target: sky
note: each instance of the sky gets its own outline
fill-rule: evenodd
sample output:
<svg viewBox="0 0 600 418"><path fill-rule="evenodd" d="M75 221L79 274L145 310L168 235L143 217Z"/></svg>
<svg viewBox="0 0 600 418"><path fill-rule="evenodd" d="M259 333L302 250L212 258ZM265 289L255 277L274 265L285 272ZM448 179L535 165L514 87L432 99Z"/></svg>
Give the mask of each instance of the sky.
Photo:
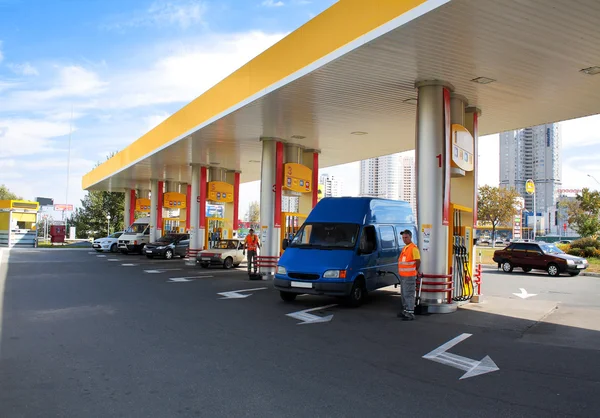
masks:
<svg viewBox="0 0 600 418"><path fill-rule="evenodd" d="M334 0L87 0L0 0L0 182L24 198L51 197L58 203L79 204L85 193L81 188L81 177L111 153L122 149L255 56L333 4ZM563 154L563 180L565 187L600 187L586 174L591 174L600 180L600 115L563 123L563 137L570 141ZM498 185L498 136L480 138L480 184ZM343 180L346 195L358 194L358 162L322 170ZM243 216L250 201L259 200L259 184L255 182L240 186L240 212Z"/></svg>

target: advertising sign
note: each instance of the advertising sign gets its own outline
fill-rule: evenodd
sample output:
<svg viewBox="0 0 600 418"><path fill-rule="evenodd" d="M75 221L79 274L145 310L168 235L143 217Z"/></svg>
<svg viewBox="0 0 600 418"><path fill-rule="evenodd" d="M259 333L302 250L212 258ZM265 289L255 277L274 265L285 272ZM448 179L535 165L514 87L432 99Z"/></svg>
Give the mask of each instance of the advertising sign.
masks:
<svg viewBox="0 0 600 418"><path fill-rule="evenodd" d="M301 193L308 193L312 192L312 170L309 168L303 165L295 163L288 163L284 165L284 176L282 188L289 191Z"/></svg>
<svg viewBox="0 0 600 418"><path fill-rule="evenodd" d="M522 224L521 215L515 215L513 221L513 239L521 239L522 235Z"/></svg>
<svg viewBox="0 0 600 418"><path fill-rule="evenodd" d="M166 192L163 197L163 207L170 209L186 209L186 195L181 193L175 192Z"/></svg>
<svg viewBox="0 0 600 418"><path fill-rule="evenodd" d="M457 167L465 171L474 171L474 139L470 132L464 127L458 124L452 124L452 166Z"/></svg>
<svg viewBox="0 0 600 418"><path fill-rule="evenodd" d="M534 194L535 192L535 183L531 179L526 181L526 192L529 194Z"/></svg>
<svg viewBox="0 0 600 418"><path fill-rule="evenodd" d="M224 218L224 215L225 209L223 205L207 204L206 207L206 217L215 218Z"/></svg>
<svg viewBox="0 0 600 418"><path fill-rule="evenodd" d="M73 211L73 205L71 204L55 204L54 206L54 210L57 211Z"/></svg>
<svg viewBox="0 0 600 418"><path fill-rule="evenodd" d="M212 182L209 182L207 186L208 190L207 200L213 202L230 203L234 201L234 186L228 183L216 181Z"/></svg>
<svg viewBox="0 0 600 418"><path fill-rule="evenodd" d="M136 201L136 211L140 212L149 213L150 211L151 204L151 200L147 198L137 198Z"/></svg>

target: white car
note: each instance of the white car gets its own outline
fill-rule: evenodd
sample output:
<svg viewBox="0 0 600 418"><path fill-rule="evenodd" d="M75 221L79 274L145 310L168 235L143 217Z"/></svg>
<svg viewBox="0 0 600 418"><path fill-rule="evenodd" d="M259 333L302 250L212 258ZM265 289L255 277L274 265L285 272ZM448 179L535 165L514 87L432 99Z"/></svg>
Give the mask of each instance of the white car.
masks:
<svg viewBox="0 0 600 418"><path fill-rule="evenodd" d="M98 252L105 252L103 251L112 252L118 252L118 238L123 234L123 230L119 232L116 232L107 237L97 239L93 242L92 247Z"/></svg>
<svg viewBox="0 0 600 418"><path fill-rule="evenodd" d="M238 239L225 239L217 242L214 248L204 250L198 253L196 257L197 262L204 268L207 268L212 265L222 266L223 268L228 269L239 266L246 259L243 248L244 244L242 240Z"/></svg>

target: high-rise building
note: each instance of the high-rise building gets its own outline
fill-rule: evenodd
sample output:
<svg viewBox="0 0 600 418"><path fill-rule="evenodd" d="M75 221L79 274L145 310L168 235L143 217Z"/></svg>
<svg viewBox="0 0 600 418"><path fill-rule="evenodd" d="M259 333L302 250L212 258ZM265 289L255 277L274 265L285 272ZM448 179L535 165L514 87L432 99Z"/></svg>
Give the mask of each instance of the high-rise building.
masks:
<svg viewBox="0 0 600 418"><path fill-rule="evenodd" d="M343 196L343 182L335 177L336 176L331 176L327 173L323 173L320 177L319 183L323 186L323 197L339 197Z"/></svg>
<svg viewBox="0 0 600 418"><path fill-rule="evenodd" d="M416 194L415 171L415 160L413 156L405 156L400 156L399 181L399 199L410 203L416 217Z"/></svg>
<svg viewBox="0 0 600 418"><path fill-rule="evenodd" d="M515 188L525 199L525 208L529 211L533 211L533 196L526 193L525 186L528 179L532 179L536 186L536 211L548 217L548 225L554 225L557 191L561 187L562 169L560 156L561 148L561 132L559 124L546 124L519 130L501 133L499 146L500 154L500 187Z"/></svg>
<svg viewBox="0 0 600 418"><path fill-rule="evenodd" d="M366 196L398 200L399 196L399 180L400 154L392 154L384 156L373 158L361 161L360 166L360 196Z"/></svg>

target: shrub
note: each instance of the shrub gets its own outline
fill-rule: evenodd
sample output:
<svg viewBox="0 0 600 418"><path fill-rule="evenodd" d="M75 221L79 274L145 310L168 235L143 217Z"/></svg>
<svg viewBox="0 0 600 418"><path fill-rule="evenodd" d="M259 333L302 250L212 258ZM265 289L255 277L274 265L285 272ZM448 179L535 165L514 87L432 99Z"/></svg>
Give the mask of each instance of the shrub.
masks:
<svg viewBox="0 0 600 418"><path fill-rule="evenodd" d="M564 252L567 253L569 253L571 246L568 244L557 244L557 248L558 248Z"/></svg>
<svg viewBox="0 0 600 418"><path fill-rule="evenodd" d="M583 256L588 258L591 257L595 257L597 249L594 247L590 246L583 249Z"/></svg>
<svg viewBox="0 0 600 418"><path fill-rule="evenodd" d="M572 242L570 245L571 248L574 248L585 249L589 247L600 250L600 241L590 237L586 237L588 238L582 238Z"/></svg>
<svg viewBox="0 0 600 418"><path fill-rule="evenodd" d="M568 254L579 257L583 257L583 250L579 248L570 248L569 251L567 251Z"/></svg>

